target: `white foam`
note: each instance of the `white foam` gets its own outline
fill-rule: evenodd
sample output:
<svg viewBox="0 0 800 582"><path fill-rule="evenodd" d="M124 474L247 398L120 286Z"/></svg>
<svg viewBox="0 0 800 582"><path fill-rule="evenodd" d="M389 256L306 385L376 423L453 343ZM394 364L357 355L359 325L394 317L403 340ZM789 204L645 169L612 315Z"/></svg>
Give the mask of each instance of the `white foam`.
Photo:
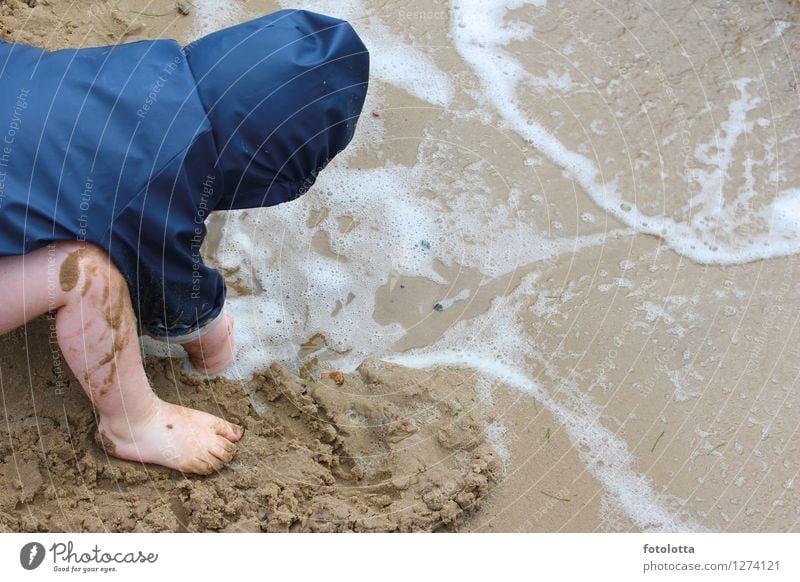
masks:
<svg viewBox="0 0 800 582"><path fill-rule="evenodd" d="M431 57L421 50L407 44L404 39L395 34L377 18L373 17L369 23L359 29L363 34L365 43L370 50L371 62L371 74L385 82L394 85L427 102L442 107L450 106L453 96L453 86L448 76L440 70Z"/></svg>
<svg viewBox="0 0 800 582"><path fill-rule="evenodd" d="M342 2L307 1L280 1L281 7L307 9L350 21L359 34L370 52L370 72L373 77L402 89L418 98L440 107L448 107L452 99L454 91L450 78L436 64L432 57L424 50L412 45L392 30L360 0L349 0Z"/></svg>
<svg viewBox="0 0 800 582"><path fill-rule="evenodd" d="M392 273L424 277L445 283L432 267L434 255L428 247L439 244L440 228L435 221L436 206L416 197L417 173L401 167L390 167L366 171L332 167L321 174L317 186L300 200L275 207L230 214L222 230L222 238L215 256L221 265L238 265L245 276L239 283L250 289L259 290L255 295L229 298L228 307L239 322L236 332L239 350L235 375L243 378L263 367L265 361L281 361L297 369L303 362L298 347L316 334L323 334L328 342L323 361L336 360L338 367L350 371L375 350L385 350L405 333L400 325L381 326L373 318L375 295L378 288L388 283ZM317 213L327 207L327 215L311 228L307 224L309 216ZM252 243L246 246L238 242L243 233Z"/></svg>
<svg viewBox="0 0 800 582"><path fill-rule="evenodd" d="M800 189L795 188L782 191L765 211L773 230L773 236L781 238L790 241L794 239L800 238Z"/></svg>
<svg viewBox="0 0 800 582"><path fill-rule="evenodd" d="M633 289L634 285L633 282L626 278L618 277L612 283L602 284L598 284L598 289L601 293L605 293L612 289L619 288L629 289Z"/></svg>
<svg viewBox="0 0 800 582"><path fill-rule="evenodd" d="M691 390L687 377L687 373L680 370L671 370L667 369L666 372L673 387L673 397L678 402L685 402L692 398L696 398L701 395L701 392ZM698 379L699 374L691 373L692 378Z"/></svg>
<svg viewBox="0 0 800 582"><path fill-rule="evenodd" d="M566 93L570 92L575 89L573 81L569 72L564 72L560 74L556 71L548 70L546 76L531 76L531 83L536 89Z"/></svg>
<svg viewBox="0 0 800 582"><path fill-rule="evenodd" d="M195 0L192 3L193 9L192 13L194 22L191 41L226 27L236 24L245 20L246 16L246 11L238 4L229 0Z"/></svg>
<svg viewBox="0 0 800 582"><path fill-rule="evenodd" d="M773 40L781 37L786 30L792 26L792 22L785 20L777 20L777 18L774 22L774 26L775 30L772 36Z"/></svg>
<svg viewBox="0 0 800 582"><path fill-rule="evenodd" d="M674 323L674 319L666 310L662 305L658 305L649 301L645 301L641 303L641 305L636 307L637 310L642 310L646 313L645 317L648 322L656 322L657 320L661 320L668 324Z"/></svg>
<svg viewBox="0 0 800 582"><path fill-rule="evenodd" d="M642 529L667 532L701 531L700 525L680 519L667 506L664 500L654 492L648 479L633 470L633 459L624 442L599 422L599 414L589 406L582 412L572 410L555 402L547 393L541 385L517 368L498 362L491 354L465 351L431 351L412 355L399 355L387 357L387 361L422 369L443 365L467 367L535 397L555 416L565 429L589 472L593 474L628 516Z"/></svg>
<svg viewBox="0 0 800 582"><path fill-rule="evenodd" d="M346 167L348 155L339 156L320 176L313 190L290 204L225 214L219 245L208 256L211 263L226 270L236 287L250 290L246 297L229 296L228 309L236 316L238 354L232 377L248 377L268 361L279 361L299 369L311 355L298 347L317 334L325 335L328 347L317 354L323 361L350 371L369 355L386 353L407 331L399 324L383 326L373 319L376 292L387 284L391 293L399 277L424 277L443 286L446 292L433 300L445 308L471 299L470 290L456 287L436 270L436 263L476 269L492 277L503 276L527 265L592 246L603 246L609 239L631 235L629 229L568 238L549 238L515 219L514 204L485 207L488 187L480 167L443 189L435 165L443 161L442 154L420 148L420 157L412 168L388 164L382 168L354 169ZM423 191L441 192L435 197L420 196ZM493 229L485 228L491 219Z"/></svg>
<svg viewBox="0 0 800 582"><path fill-rule="evenodd" d="M484 422L484 432L489 443L493 447L497 453L501 463L504 472L508 470L511 460L511 454L507 444L506 434L507 426L505 422L501 419L496 419L492 422Z"/></svg>
<svg viewBox="0 0 800 582"><path fill-rule="evenodd" d="M686 202L687 221L679 222L667 215L647 215L620 194L614 181L607 180L590 158L569 149L551 132L535 120L529 119L521 108L517 91L520 84L535 82L531 74L504 48L509 42L527 34L527 28L505 23L505 14L525 3L481 0L450 0L453 14L451 33L455 47L481 81L481 91L472 93L482 103L492 106L507 127L523 136L538 150L561 167L577 182L596 204L638 232L660 236L675 251L700 263L731 264L800 253L800 234L785 230L783 222L771 222L771 208L758 208L755 212L743 213L738 211L753 199L753 193L744 189L732 203L725 203L724 191L731 188L730 173L734 149L740 137L753 127L747 116L761 101L748 93L749 78L732 81L738 95L728 105L728 116L707 142L697 146L695 156L706 166L690 172L690 178L699 190ZM743 226L757 231L760 226L764 232L751 232L748 238L736 234Z"/></svg>
<svg viewBox="0 0 800 582"><path fill-rule="evenodd" d="M681 517L670 507L670 503L682 505L682 501L655 493L650 481L633 469L633 458L624 441L602 424L602 411L575 382L561 379L551 360L552 354L545 356L536 352L531 343L518 341L525 333L518 320L517 313L535 291L539 274L533 273L525 276L512 294L495 298L488 312L472 320L460 321L450 328L436 344L407 353L384 356L384 360L416 368L423 369L439 366L458 366L475 370L483 379L488 378L531 395L546 408L564 428L588 471L599 481L618 507L643 530L664 531L698 531L703 529L693 521ZM531 368L530 359L536 359L558 389L553 395L525 371Z"/></svg>

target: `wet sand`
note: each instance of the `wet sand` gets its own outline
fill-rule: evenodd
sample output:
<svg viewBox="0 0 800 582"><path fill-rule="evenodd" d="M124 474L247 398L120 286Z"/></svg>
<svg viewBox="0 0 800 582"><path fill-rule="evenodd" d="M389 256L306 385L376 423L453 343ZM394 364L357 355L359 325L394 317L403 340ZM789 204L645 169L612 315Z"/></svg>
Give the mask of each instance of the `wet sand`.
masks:
<svg viewBox="0 0 800 582"><path fill-rule="evenodd" d="M349 369L344 402L333 402L337 387L331 381L297 401L293 388L342 363L329 330L300 316L283 351L256 357L264 366L251 382L207 381L183 372L180 360L150 360L149 369L158 393L249 424L250 431L233 466L214 478L191 479L106 458L93 444L90 406L67 371L55 369L46 319L0 340L4 405L0 471L11 484L0 499L0 528L15 531L379 530L544 531L800 531L798 373L800 369L800 268L790 240L769 239L770 227L759 212L799 184L796 58L799 46L796 3L660 3L652 10L630 3L576 8L526 5L507 14L536 31L482 46L520 63L525 72L511 96L502 92L502 80L488 87L479 62L469 63L469 41L458 41L458 17L471 6L409 2L391 8L367 2L354 26L378 44L382 28L431 59L431 69L400 54L382 62L372 44L374 77L355 143L328 173L399 168L414 176L420 206L437 209L447 235L407 251L431 255L429 273L413 272L401 248L373 283L352 287L356 305L368 293L369 340L353 339L347 353L387 359L424 369L391 368L374 393ZM151 2L139 16L133 2L51 3L31 8L23 2L0 2L0 35L52 49L163 37L188 41L202 23L165 1ZM323 181L298 206L313 255L353 261L336 245L350 233L325 194L337 184ZM247 215L213 219L207 258L225 270L231 234L250 228ZM227 273L236 307L244 316L270 288L232 269ZM555 136L565 149L591 160L601 177L587 178L533 124ZM239 2L231 17L242 19L279 8L274 2ZM274 361L303 377L282 381L267 372ZM400 435L380 429L390 419L419 424ZM371 474L363 461L374 457L385 466ZM438 416L428 424L417 400ZM378 427L353 429L353 417ZM403 68L428 77L407 80ZM604 198L598 182L615 186ZM300 256L287 244L287 262ZM643 226L635 213L655 217Z"/></svg>

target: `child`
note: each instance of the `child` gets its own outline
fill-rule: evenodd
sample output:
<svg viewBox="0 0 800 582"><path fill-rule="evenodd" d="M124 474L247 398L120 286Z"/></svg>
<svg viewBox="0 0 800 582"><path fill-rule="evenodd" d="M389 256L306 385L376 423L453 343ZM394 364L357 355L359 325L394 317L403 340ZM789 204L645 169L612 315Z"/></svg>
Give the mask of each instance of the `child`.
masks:
<svg viewBox="0 0 800 582"><path fill-rule="evenodd" d="M319 171L351 141L367 90L369 57L358 36L346 22L305 11L285 10L209 35L182 49L174 40L146 41L117 46L50 52L0 41L0 315L0 335L44 313L56 310L56 332L63 355L98 413L98 437L110 454L129 460L163 465L187 473L207 474L223 467L232 457L244 429L209 414L167 403L155 396L144 373L137 333L141 332L183 345L197 369L211 374L225 369L233 359L232 319L224 314L225 284L219 273L203 264L199 249L205 235L204 221L210 211L277 205L300 196L313 184Z"/></svg>

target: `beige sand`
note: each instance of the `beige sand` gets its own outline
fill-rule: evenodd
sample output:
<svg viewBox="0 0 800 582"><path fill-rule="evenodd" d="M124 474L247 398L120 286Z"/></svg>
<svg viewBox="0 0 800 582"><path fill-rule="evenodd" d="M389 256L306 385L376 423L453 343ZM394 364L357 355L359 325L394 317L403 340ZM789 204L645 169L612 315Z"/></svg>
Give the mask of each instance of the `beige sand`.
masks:
<svg viewBox="0 0 800 582"><path fill-rule="evenodd" d="M364 529L369 530L458 529L472 531L631 531L674 528L725 531L800 531L800 412L798 408L800 274L797 255L727 267L699 265L671 251L658 237L629 234L526 265L493 280L474 270L438 265L448 285L405 276L378 290L375 320L402 324L409 332L392 347L396 352L436 343L461 321L511 313L537 355L526 359L527 370L542 391L536 397L494 381L490 399L485 394L486 377L464 368L422 373L396 368L350 376L344 386L299 380L285 371L261 375L249 383L203 382L183 375L171 361L148 362L156 390L166 398L228 415L249 428L233 467L213 478L187 480L166 472L106 459L92 441L92 416L74 381L60 386L48 342L49 322L43 320L0 341L7 438L0 441L0 471L14 484L0 495L0 526L10 530L139 531ZM796 11L787 4L715 7L709 2L692 8L662 2L656 15L630 3L614 12L586 9L574 20L524 7L539 32L533 40L510 43L509 51L543 77L554 62L547 48L571 45L575 61L606 56L635 64L624 70L632 86L600 86L621 116L608 115L608 104L593 91L550 92L521 106L578 152L588 131L574 112L597 112L607 133L591 144L609 177L619 172L622 190L645 198L656 187L669 214L670 193L684 188L680 171L659 176L659 165L643 163L659 154L669 170L683 167L680 149L656 147L676 126L675 93L697 144L726 116L731 68L746 69L769 88L771 98L755 113L774 120L771 128L788 142L778 153L789 186L797 187L798 151L789 136L799 134L796 87L787 53L797 55ZM544 199L523 198L517 212L530 228L564 237L606 232L624 227L613 216L599 212L571 178L510 130L492 130L472 116L475 80L450 44L447 18L407 18L408 12L430 10L425 2L409 2L400 8L376 7L372 10L410 42L434 48L438 64L460 85L451 110L443 111L377 78L371 85L372 103L380 106L385 140L367 141L351 164L377 168L388 161L412 167L430 138L471 147L502 177L480 176L501 197L513 186L528 193L545 191ZM53 49L156 37L185 38L192 21L167 0L149 3L145 11L162 16L135 16L132 2L51 2L0 1L0 35ZM431 314L432 304L465 288L473 291L468 305ZM271 2L240 2L253 16L278 7ZM456 182L473 158L442 169ZM692 53L696 67L685 70L676 55L683 48ZM492 428L498 449L493 453L483 430ZM783 22L783 41L771 42L777 22ZM576 30L592 32L591 42L575 41ZM744 144L733 152L738 163L749 154ZM596 223L580 220L584 211L598 216ZM534 291L520 289L535 274ZM615 63L594 72L604 78ZM649 103L648 116L641 117L642 100ZM770 166L753 169L760 180Z"/></svg>
<svg viewBox="0 0 800 582"><path fill-rule="evenodd" d="M469 514L482 505L501 468L483 432L484 412L463 374L442 371L433 378L398 366L366 362L339 386L332 380L304 381L277 365L248 383L204 380L175 371L182 363L171 360L149 361L148 374L162 398L218 414L245 426L247 433L230 467L213 478L185 478L169 470L110 459L94 441L93 416L77 382L70 376L61 384L54 380L53 370L41 365L49 360L49 320L43 320L0 340L4 381L6 439L0 445L2 488L0 492L0 531L424 531L460 528ZM31 377L25 374L14 345L29 345Z"/></svg>

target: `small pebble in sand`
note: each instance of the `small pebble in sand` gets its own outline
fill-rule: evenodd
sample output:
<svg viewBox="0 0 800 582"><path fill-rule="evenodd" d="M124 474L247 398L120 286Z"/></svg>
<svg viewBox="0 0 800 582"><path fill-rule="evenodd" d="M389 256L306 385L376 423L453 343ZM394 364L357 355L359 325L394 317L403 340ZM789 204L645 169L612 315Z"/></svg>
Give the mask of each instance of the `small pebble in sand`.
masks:
<svg viewBox="0 0 800 582"><path fill-rule="evenodd" d="M380 112L376 110L373 110L372 112L372 116L377 118L381 116Z"/></svg>
<svg viewBox="0 0 800 582"><path fill-rule="evenodd" d="M337 385L342 385L344 382L344 376L343 372L339 371L326 371L321 373L321 378L324 379L329 378L333 378Z"/></svg>

